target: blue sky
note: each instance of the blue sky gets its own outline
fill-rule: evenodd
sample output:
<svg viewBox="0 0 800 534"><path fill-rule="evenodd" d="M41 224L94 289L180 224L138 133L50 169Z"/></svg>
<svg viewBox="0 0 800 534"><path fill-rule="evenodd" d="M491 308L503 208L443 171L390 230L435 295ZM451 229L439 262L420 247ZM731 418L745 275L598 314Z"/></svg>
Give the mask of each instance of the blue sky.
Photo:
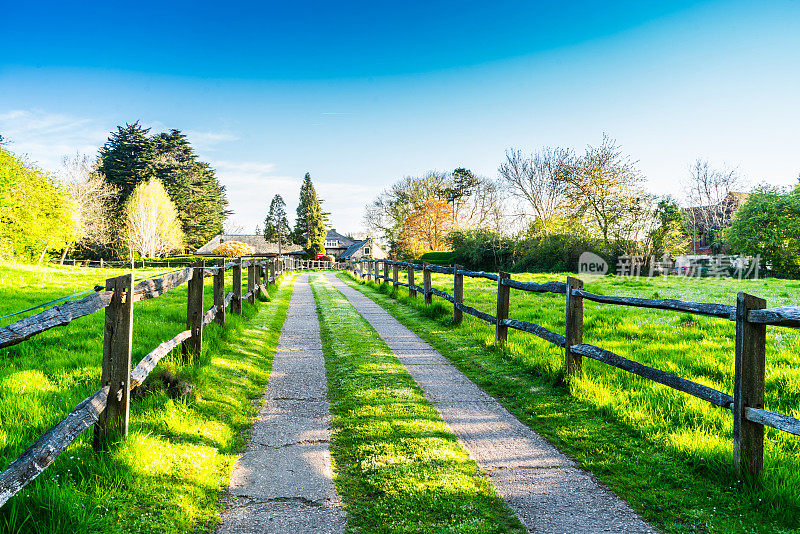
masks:
<svg viewBox="0 0 800 534"><path fill-rule="evenodd" d="M793 0L759 2L488 2L484 3L444 2L282 2L238 3L234 6L208 2L66 3L7 3L0 25L0 133L11 139L10 150L27 155L46 169L55 169L62 155L76 152L93 153L117 124L138 121L157 130L177 128L186 132L203 158L213 163L228 190L234 221L250 232L263 218L272 195L282 193L293 211L303 173L310 171L339 231L359 231L364 205L383 188L403 176L464 166L493 177L507 147L531 150L547 144L578 148L599 142L606 131L638 162L654 192L678 194L690 161L701 155L718 165L736 166L752 182L793 183L800 172L800 2Z"/></svg>

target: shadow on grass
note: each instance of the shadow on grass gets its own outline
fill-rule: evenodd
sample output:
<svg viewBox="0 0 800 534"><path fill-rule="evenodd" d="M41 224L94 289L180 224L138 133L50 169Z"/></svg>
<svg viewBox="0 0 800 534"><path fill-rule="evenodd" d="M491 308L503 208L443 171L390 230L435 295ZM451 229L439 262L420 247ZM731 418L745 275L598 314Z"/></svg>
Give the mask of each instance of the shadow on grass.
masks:
<svg viewBox="0 0 800 534"><path fill-rule="evenodd" d="M272 359L291 295L291 286L287 285L277 291L274 301L243 306L243 318L228 314L225 328L213 323L205 328L203 352L184 360L178 349L159 363L156 374L168 369L194 385L193 392L182 397L171 398L162 390L131 403L130 433L104 453L95 453L90 446L92 431L85 432L36 480L0 509L0 532L28 533L148 532L171 533L212 531L217 522L222 488L226 487L236 455L245 442L251 421L257 410L255 399L261 396L268 380ZM11 445L5 442L2 449L5 455L16 455L30 443ZM42 400L43 406L63 399L63 394Z"/></svg>
<svg viewBox="0 0 800 534"><path fill-rule="evenodd" d="M433 320L425 316L423 301L372 283L365 284L341 274L343 280L371 298L451 360L466 375L505 405L512 413L572 457L633 506L643 517L667 532L728 532L743 533L794 532L800 529L800 492L792 482L798 472L791 468L797 457L765 455L765 477L753 484L738 479L732 465L732 444L728 428L721 428L716 420L726 412L697 413L692 399L610 369L597 362L585 360L586 375L576 391L562 383L560 365L561 350L554 354L542 342L521 343L514 348L512 338L504 351L493 344L486 326L466 316L462 327L453 327L450 313ZM659 414L674 429L666 433L650 419L652 411ZM624 394L624 387L631 384L648 393L643 399ZM596 327L612 328L617 319L604 320L595 316ZM701 320L697 323L704 328L717 327L716 322ZM707 376L719 377L719 371L701 369ZM605 395L619 402L607 402ZM530 318L536 314L524 309ZM651 406L638 406L647 400Z"/></svg>

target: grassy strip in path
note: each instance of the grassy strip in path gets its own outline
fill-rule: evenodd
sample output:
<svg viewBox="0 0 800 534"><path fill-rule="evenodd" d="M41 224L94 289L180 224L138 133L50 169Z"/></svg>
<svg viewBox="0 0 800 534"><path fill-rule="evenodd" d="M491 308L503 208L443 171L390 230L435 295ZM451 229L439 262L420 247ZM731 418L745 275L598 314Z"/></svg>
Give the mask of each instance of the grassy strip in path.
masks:
<svg viewBox="0 0 800 534"><path fill-rule="evenodd" d="M0 510L0 532L27 533L176 533L213 531L218 521L222 495L230 479L232 467L245 438L270 374L272 359L292 294L291 279L285 279L278 288L271 286L272 301L252 306L244 302L242 318L227 313L224 329L213 323L205 328L203 353L184 364L179 349L163 360L148 380L157 383L166 372L194 386L190 394L173 396L166 388L155 388L131 404L130 434L101 455L91 450L91 430L77 439L47 471ZM185 315L185 288L182 305L179 290L159 299L162 305L176 299L174 310L168 307L143 312L138 327L141 350L156 345L160 322L171 328L179 327L182 306ZM5 419L11 414L2 407L13 404L14 367L31 364L23 351L2 362L10 372L0 386L0 412ZM49 400L59 400L58 382L53 381L58 372L43 361L46 372L28 371L43 374L47 388L28 400L45 409ZM72 354L83 361L89 380L80 380L80 388L96 388L95 369L88 364L96 350ZM44 354L64 359L63 350L47 344ZM65 399L55 407L69 411L79 399ZM153 328L144 326L152 320Z"/></svg>
<svg viewBox="0 0 800 534"><path fill-rule="evenodd" d="M647 520L666 532L783 533L800 531L800 488L772 482L750 486L738 480L731 465L732 442L727 441L725 450L713 456L696 453L694 449L705 450L706 443L692 441L690 446L676 446L666 431L654 432L630 411L636 407L614 403L610 406L599 403L597 397L584 393L611 372L608 368L595 370L590 360L586 377L571 393L560 379L560 362L564 354L527 334L514 333L505 351L494 346L494 327L465 315L463 326L452 326L452 306L437 300L426 306L421 298L408 298L405 288L393 293L389 285L363 284L342 273L343 280L372 299L452 361L458 368L501 402L520 419L578 462L629 503ZM660 390L647 383L643 387L653 387L653 402L659 402L664 415L678 420L672 432L700 441L702 433L680 429L690 423L694 402L674 392ZM525 315L544 309L560 315L563 329L563 300L557 305L549 303L545 295L544 301L515 311L513 316L538 321ZM800 452L795 448L793 457L784 460L795 461ZM702 427L704 422L698 417L695 426ZM707 433L712 437L717 430L712 427ZM626 386L620 383L616 389L623 391ZM764 462L774 462L768 455ZM474 293L470 305L478 298Z"/></svg>
<svg viewBox="0 0 800 534"><path fill-rule="evenodd" d="M312 286L317 304L327 370L334 432L331 445L337 490L347 505L349 532L404 532L479 533L524 532L524 528L507 508L418 386L376 332L339 291L332 287L322 274L311 274Z"/></svg>

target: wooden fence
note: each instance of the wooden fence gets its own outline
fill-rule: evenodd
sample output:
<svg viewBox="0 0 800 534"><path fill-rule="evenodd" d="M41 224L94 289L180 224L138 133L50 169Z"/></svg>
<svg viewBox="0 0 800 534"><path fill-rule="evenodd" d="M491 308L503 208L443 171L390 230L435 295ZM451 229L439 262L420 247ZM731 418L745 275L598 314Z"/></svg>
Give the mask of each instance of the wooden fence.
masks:
<svg viewBox="0 0 800 534"><path fill-rule="evenodd" d="M582 357L588 357L688 394L730 411L733 415L734 461L737 471L744 476L756 477L763 467L764 425L800 436L800 419L764 409L766 325L800 328L800 306L768 308L765 300L745 293L738 293L736 306L665 299L652 299L598 295L584 290L582 281L568 276L566 282L553 281L542 284L512 280L510 273L501 272L497 274L464 270L462 266L444 267L426 263L418 264L388 260L360 260L349 262L345 267L359 278L393 284L394 289L406 286L412 298L422 292L425 304L430 304L434 295L453 304L454 322L458 324L466 313L495 326L497 344L506 343L508 328L527 332L565 349L564 367L567 378L582 374ZM667 372L641 364L594 345L583 343L583 300L605 304L678 311L720 318L736 322L734 396ZM509 317L510 289L539 293L565 294L566 321L565 336L538 325ZM489 315L463 303L463 280L464 276L472 278L484 278L497 282L496 316ZM453 295L431 287L431 273L453 274ZM423 271L423 287L415 285L415 271ZM399 282L398 277L401 268L407 271L407 283Z"/></svg>
<svg viewBox="0 0 800 534"><path fill-rule="evenodd" d="M243 299L254 304L257 292L266 293L268 284L275 282L284 271L303 267L295 261L284 257L264 260L240 258L226 263L224 259L215 260L211 266L201 262L163 276L134 283L132 274L109 278L102 290L76 301L69 301L0 329L0 348L11 346L52 328L65 325L76 319L105 309L105 319L101 388L76 406L68 416L45 433L0 474L0 506L37 477L84 431L94 424L93 446L98 450L107 447L111 439L128 433L130 391L141 384L162 358L181 344L184 355L200 353L202 345L203 327L213 322L224 324L227 307L235 314L241 314ZM188 283L187 314L187 329L157 346L131 370L133 310L135 302L158 297L184 284ZM204 277L213 276L213 306L206 311L204 307ZM232 291L225 293L225 273L232 269ZM243 272L247 272L245 293L242 287Z"/></svg>

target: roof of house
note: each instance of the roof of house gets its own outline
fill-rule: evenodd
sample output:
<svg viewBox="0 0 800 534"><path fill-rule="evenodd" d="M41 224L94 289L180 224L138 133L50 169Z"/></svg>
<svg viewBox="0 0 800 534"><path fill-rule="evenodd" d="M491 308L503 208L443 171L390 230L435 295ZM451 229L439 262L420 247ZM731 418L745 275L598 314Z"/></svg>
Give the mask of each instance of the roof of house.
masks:
<svg viewBox="0 0 800 534"><path fill-rule="evenodd" d="M326 237L326 241L337 240L341 243L339 247L327 247L330 248L343 248L348 247L354 243L355 241L339 233L335 229L331 229L327 231Z"/></svg>
<svg viewBox="0 0 800 534"><path fill-rule="evenodd" d="M369 240L361 240L363 241L358 241L349 246L345 252L340 255L338 259L341 260L346 259L350 257L363 246L368 243Z"/></svg>
<svg viewBox="0 0 800 534"><path fill-rule="evenodd" d="M226 242L234 241L244 243L252 247L257 254L278 254L278 243L266 240L263 235L253 234L218 234L207 243L195 251L198 254L210 254L218 246ZM300 246L289 243L283 243L281 247L281 253L291 253L304 250Z"/></svg>

